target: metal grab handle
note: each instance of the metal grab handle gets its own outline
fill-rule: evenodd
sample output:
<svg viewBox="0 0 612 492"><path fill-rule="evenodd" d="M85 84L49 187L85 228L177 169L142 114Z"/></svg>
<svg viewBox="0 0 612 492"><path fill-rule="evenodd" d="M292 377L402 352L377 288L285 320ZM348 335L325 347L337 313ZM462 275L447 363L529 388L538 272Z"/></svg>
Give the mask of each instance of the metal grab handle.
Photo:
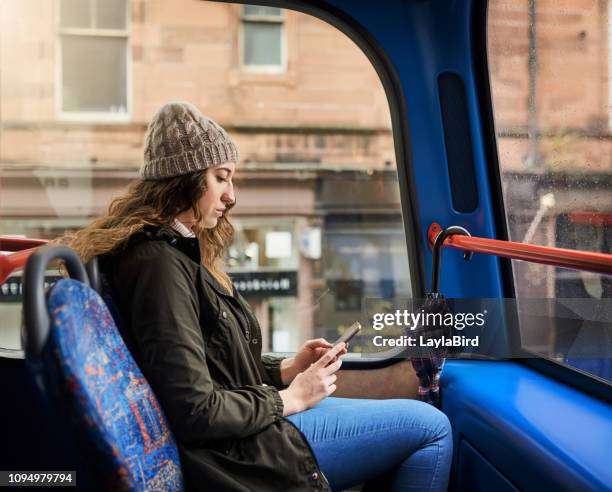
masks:
<svg viewBox="0 0 612 492"><path fill-rule="evenodd" d="M431 287L431 294L438 295L439 293L439 279L441 267L441 252L443 244L447 237L454 235L461 235L471 237L471 235L465 228L458 226L449 226L439 232L435 239L432 249L432 275L430 287ZM472 258L473 253L467 250L464 254L464 260L468 261Z"/></svg>
<svg viewBox="0 0 612 492"><path fill-rule="evenodd" d="M101 286L101 282L98 257L94 256L85 266L85 268L89 279L90 285L94 290L100 294L102 291Z"/></svg>
<svg viewBox="0 0 612 492"><path fill-rule="evenodd" d="M89 280L84 266L76 253L70 247L59 245L47 245L37 249L30 257L25 266L23 277L23 321L22 342L27 356L39 356L47 340L50 330L50 319L48 313L44 285L45 272L50 262L54 260L63 260L70 277L80 281L89 286Z"/></svg>

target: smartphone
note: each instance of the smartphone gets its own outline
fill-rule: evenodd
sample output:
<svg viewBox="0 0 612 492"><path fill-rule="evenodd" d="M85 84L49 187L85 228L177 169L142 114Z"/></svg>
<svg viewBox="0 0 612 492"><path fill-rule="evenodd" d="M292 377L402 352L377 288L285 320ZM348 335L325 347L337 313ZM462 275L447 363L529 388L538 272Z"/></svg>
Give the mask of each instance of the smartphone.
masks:
<svg viewBox="0 0 612 492"><path fill-rule="evenodd" d="M342 342L346 343L355 335L360 331L362 327L360 323L356 321L332 344L336 345Z"/></svg>

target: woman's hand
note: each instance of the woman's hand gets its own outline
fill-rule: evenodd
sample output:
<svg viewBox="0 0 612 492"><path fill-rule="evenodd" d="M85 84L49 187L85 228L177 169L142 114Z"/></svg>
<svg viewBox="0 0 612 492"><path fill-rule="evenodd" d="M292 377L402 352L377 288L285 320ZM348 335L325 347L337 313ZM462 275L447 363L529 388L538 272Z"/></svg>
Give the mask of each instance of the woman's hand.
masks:
<svg viewBox="0 0 612 492"><path fill-rule="evenodd" d="M315 339L307 340L298 351L294 357L287 358L282 361L280 366L281 378L284 384L289 384L297 375L310 367L310 365L316 362L334 346L323 338ZM335 362L340 357L348 352L348 343L334 358L331 362Z"/></svg>
<svg viewBox="0 0 612 492"><path fill-rule="evenodd" d="M284 409L283 416L289 415L303 411L314 406L324 398L332 394L336 389L336 384L334 384L337 379L336 371L341 367L342 361L340 358L341 353L346 353L346 347L345 343L341 343L330 349L304 371L299 373L294 379L288 388L279 392L284 404Z"/></svg>

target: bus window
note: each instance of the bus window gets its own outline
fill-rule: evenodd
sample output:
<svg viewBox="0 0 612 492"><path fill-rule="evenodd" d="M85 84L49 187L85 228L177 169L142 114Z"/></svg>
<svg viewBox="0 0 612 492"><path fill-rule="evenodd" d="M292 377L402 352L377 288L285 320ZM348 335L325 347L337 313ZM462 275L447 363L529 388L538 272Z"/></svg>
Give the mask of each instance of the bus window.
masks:
<svg viewBox="0 0 612 492"><path fill-rule="evenodd" d="M143 138L149 121L160 106L171 100L188 100L227 129L240 147L241 159L236 175L237 205L232 212L236 234L227 258L227 268L237 288L253 306L263 331L263 351L294 352L304 340L321 336L332 339L359 317L365 297L409 297L413 289L408 255L403 223L389 107L381 82L366 56L346 35L315 17L276 8L184 0L170 2L100 1L95 0L44 2L25 0L3 4L0 33L0 95L2 131L0 135L0 234L50 239L82 226L103 213L110 202L136 176L143 159ZM19 317L3 318L1 330L17 334ZM5 304L18 313L19 299L4 297Z"/></svg>
<svg viewBox="0 0 612 492"><path fill-rule="evenodd" d="M610 141L612 124L609 56L612 45L612 29L608 16L612 3L602 12L603 3L594 1L566 3L563 8L551 3L492 1L489 6L488 51L498 151L509 239L513 241L598 252L610 253L612 245L612 176ZM609 327L599 331L591 329L583 319L563 324L553 311L548 327L542 323L532 328L521 325L521 337L524 347L550 358L606 379L612 379ZM513 261L516 297L520 298L595 299L593 310L600 299L612 299L612 282L610 277L531 263Z"/></svg>

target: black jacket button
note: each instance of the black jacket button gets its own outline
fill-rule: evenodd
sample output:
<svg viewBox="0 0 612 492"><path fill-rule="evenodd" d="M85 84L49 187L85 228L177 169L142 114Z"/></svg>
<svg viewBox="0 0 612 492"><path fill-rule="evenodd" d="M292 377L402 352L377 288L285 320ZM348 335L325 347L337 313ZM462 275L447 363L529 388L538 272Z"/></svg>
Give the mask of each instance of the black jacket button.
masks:
<svg viewBox="0 0 612 492"><path fill-rule="evenodd" d="M225 319L227 319L228 316L226 311L223 311L222 313L222 317Z"/></svg>
<svg viewBox="0 0 612 492"><path fill-rule="evenodd" d="M318 478L318 474L317 472L313 472L312 474L312 478L313 480L317 480Z"/></svg>
<svg viewBox="0 0 612 492"><path fill-rule="evenodd" d="M257 344L258 343L258 339L256 338L255 337L252 341L253 344Z"/></svg>

